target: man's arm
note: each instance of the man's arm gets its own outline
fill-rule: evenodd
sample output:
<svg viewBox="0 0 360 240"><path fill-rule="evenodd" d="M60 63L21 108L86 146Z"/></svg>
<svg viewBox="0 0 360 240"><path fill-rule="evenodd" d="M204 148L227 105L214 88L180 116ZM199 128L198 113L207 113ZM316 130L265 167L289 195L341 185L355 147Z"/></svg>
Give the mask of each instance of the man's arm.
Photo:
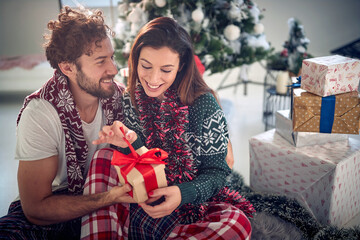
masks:
<svg viewBox="0 0 360 240"><path fill-rule="evenodd" d="M77 218L103 207L122 202L135 202L127 193L131 189L128 185L116 187L107 192L89 195L81 195L77 196L65 195L52 195L52 182L56 176L58 165L58 156L53 156L45 159L30 161L20 161L18 169L18 183L21 202L25 215L30 222L39 225L47 225L66 221Z"/></svg>

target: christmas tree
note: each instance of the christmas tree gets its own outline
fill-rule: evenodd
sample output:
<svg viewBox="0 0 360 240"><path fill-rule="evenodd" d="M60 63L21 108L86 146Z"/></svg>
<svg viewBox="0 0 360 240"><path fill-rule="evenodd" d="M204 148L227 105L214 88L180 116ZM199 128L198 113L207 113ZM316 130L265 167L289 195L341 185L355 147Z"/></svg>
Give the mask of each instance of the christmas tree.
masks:
<svg viewBox="0 0 360 240"><path fill-rule="evenodd" d="M115 41L115 57L121 67L126 67L129 54L133 41L137 33L143 25L152 19L162 16L172 17L187 30L192 39L194 45L195 53L210 73L215 73L246 64L250 64L266 58L269 54L271 50L264 33L264 26L259 22L263 17L260 10L254 2L249 0L144 0L142 1L123 1L118 4L119 17L115 29L116 34Z"/></svg>
<svg viewBox="0 0 360 240"><path fill-rule="evenodd" d="M288 40L285 41L283 45L284 49L280 52L277 52L269 56L268 61L268 68L276 70L286 70L296 76L300 75L300 70L302 66L302 60L313 57L311 54L307 53L307 47L311 40L305 37L304 27L300 23L300 21L294 18L288 19L289 35Z"/></svg>

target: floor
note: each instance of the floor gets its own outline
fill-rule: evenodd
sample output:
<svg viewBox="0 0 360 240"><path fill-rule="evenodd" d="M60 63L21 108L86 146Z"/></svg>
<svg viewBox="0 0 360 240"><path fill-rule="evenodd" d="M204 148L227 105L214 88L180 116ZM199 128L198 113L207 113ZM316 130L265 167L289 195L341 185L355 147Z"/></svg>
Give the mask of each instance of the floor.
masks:
<svg viewBox="0 0 360 240"><path fill-rule="evenodd" d="M235 159L234 169L240 173L244 178L246 184L249 184L249 150L248 139L253 136L265 131L265 127L262 120L263 104L263 86L251 83L246 86L242 84L236 87L231 87L219 90L218 93L223 108L229 124L230 136L233 148ZM0 81L0 122L2 131L0 139L0 216L6 214L9 205L13 199L17 197L18 193L16 176L18 163L13 159L16 140L15 132L17 115L22 105L23 97L26 93L26 88L17 98L14 94L10 94L3 92L6 86ZM256 64L251 66L248 72L249 79L258 82L263 82L265 72L261 66ZM213 89L217 89L222 81L224 80L225 74L215 74L211 75L205 74L204 76L207 82ZM238 70L232 70L225 80L224 85L230 85L236 82L238 74ZM360 214L345 225L347 226L360 225ZM37 82L30 87L35 89L43 83ZM15 84L19 87L23 84ZM0 79L3 80L1 73ZM244 94L246 89L246 95Z"/></svg>

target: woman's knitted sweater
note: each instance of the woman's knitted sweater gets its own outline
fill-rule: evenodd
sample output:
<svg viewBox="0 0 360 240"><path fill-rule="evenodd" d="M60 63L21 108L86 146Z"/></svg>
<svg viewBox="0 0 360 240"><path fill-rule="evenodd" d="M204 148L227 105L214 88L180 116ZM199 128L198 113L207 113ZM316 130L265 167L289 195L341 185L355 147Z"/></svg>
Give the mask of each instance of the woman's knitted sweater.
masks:
<svg viewBox="0 0 360 240"><path fill-rule="evenodd" d="M227 152L227 146L229 137L226 120L224 114L215 98L210 92L197 98L192 106L189 106L189 122L186 126L184 137L190 148L191 155L194 160L192 165L195 169L195 177L191 181L179 183L173 182L168 185L176 185L180 188L182 200L181 205L188 203L197 204L202 203L218 193L224 187L226 176L230 174L230 169L225 160ZM123 123L130 129L134 130L140 137L145 144L147 136L144 136L144 129L139 119L139 115L132 106L129 95L125 94L122 101L124 113ZM162 149L164 144L158 144L162 146L145 146L151 148L157 147ZM169 162L166 166L165 172L169 171Z"/></svg>

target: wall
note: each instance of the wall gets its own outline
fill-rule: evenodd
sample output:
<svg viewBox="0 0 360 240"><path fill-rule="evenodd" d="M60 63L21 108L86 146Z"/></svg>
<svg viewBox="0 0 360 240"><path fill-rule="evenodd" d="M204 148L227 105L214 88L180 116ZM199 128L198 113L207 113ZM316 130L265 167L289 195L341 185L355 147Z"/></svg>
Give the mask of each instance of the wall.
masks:
<svg viewBox="0 0 360 240"><path fill-rule="evenodd" d="M281 51L283 42L288 39L288 31L287 20L292 17L297 18L303 24L306 36L310 41L308 48L308 52L316 56L323 56L330 55L330 51L340 47L355 40L360 38L360 28L358 25L360 22L360 0L300 0L254 0L260 8L265 10L263 13L264 17L262 21L265 27L265 32L268 40L277 51Z"/></svg>
<svg viewBox="0 0 360 240"><path fill-rule="evenodd" d="M1 35L0 42L0 56L13 56L27 54L34 54L42 52L43 37L42 37L48 21L58 14L59 10L59 3L55 0L0 0L0 31Z"/></svg>
<svg viewBox="0 0 360 240"><path fill-rule="evenodd" d="M295 17L300 20L304 27L306 36L310 39L309 52L316 56L327 55L334 49L342 46L356 39L360 38L360 27L357 26L360 21L360 1L358 0L288 0L254 0L260 8L265 10L262 22L265 27L265 32L268 40L276 50L280 51L284 42L288 36L288 31L287 20L291 17ZM1 34L0 43L0 55L14 56L17 55L38 53L43 51L42 46L43 40L42 36L46 27L46 23L57 15L59 11L59 1L55 0L0 0L0 30ZM104 8L105 15L110 26L116 21L116 14L110 14L109 8ZM105 5L109 6L110 2L102 0ZM70 0L64 0L65 4ZM113 4L115 8L117 4ZM113 16L113 20L109 19Z"/></svg>
<svg viewBox="0 0 360 240"><path fill-rule="evenodd" d="M32 54L42 53L43 49L42 44L44 43L43 36L47 28L48 21L56 18L60 10L60 5L58 0L0 0L0 31L1 35L0 42L0 56L12 56ZM111 26L115 23L117 17L116 12L111 14L109 6L102 9L105 15L106 22ZM108 6L110 5L108 1L97 1L102 2ZM64 2L63 6L69 3L71 1L61 1ZM82 3L87 1L78 1ZM109 19L113 16L113 20ZM114 9L116 10L116 4Z"/></svg>

